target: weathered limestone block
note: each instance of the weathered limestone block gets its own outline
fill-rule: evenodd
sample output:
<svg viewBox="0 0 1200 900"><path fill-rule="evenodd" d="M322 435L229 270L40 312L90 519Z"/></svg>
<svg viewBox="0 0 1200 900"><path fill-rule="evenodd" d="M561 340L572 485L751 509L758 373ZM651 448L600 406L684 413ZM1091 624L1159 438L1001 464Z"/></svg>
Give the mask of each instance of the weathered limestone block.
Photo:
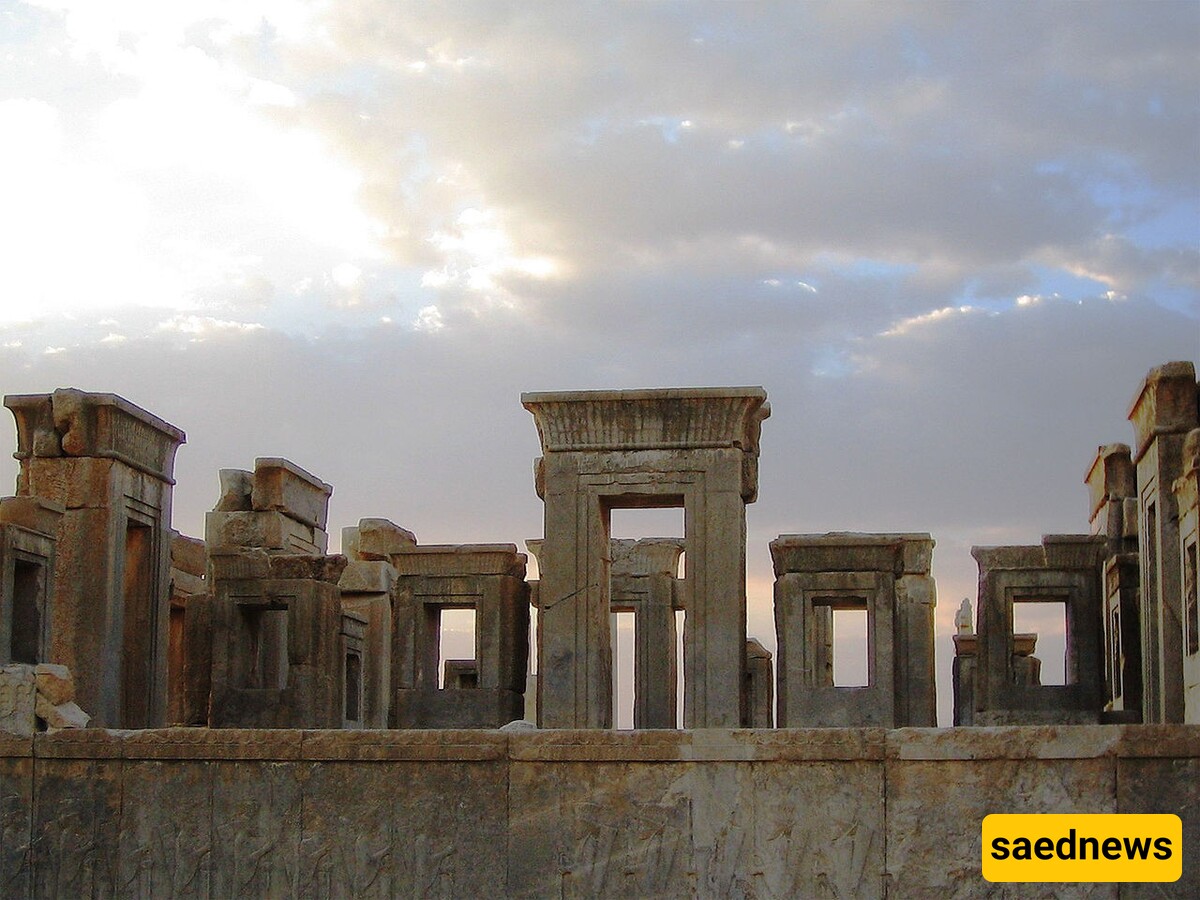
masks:
<svg viewBox="0 0 1200 900"><path fill-rule="evenodd" d="M49 731L71 728L86 728L91 717L75 703L70 701L59 704L53 704L45 697L39 694L37 698L35 710L37 717L43 721Z"/></svg>
<svg viewBox="0 0 1200 900"><path fill-rule="evenodd" d="M53 706L57 706L74 700L75 694L74 680L69 669L66 666L42 663L33 667L33 672L39 697L45 698L46 702Z"/></svg>
<svg viewBox="0 0 1200 900"><path fill-rule="evenodd" d="M742 685L745 673L745 505L756 498L760 424L769 414L765 391L757 387L522 394L522 404L535 418L543 455L535 466L535 487L545 503L544 544L541 557L539 622L540 724L548 728L611 727L611 663L608 520L610 509L634 507L683 507L688 573L680 585L686 610L684 727L738 727L743 720Z"/></svg>
<svg viewBox="0 0 1200 900"><path fill-rule="evenodd" d="M240 511L212 511L206 514L205 527L205 542L211 547L260 547L281 552L319 554L326 552L328 545L328 536L323 530L307 525L278 512Z"/></svg>
<svg viewBox="0 0 1200 900"><path fill-rule="evenodd" d="M289 461L281 458L258 458L255 462L255 468L251 498L253 510L282 512L289 517L317 529L325 530L329 499L333 491L332 487Z"/></svg>
<svg viewBox="0 0 1200 900"><path fill-rule="evenodd" d="M778 726L783 727L869 725L892 727L936 724L933 611L937 596L930 570L934 542L928 534L833 534L817 535L782 535L770 544L775 570L775 610L777 633ZM831 637L833 609L861 609L866 611L869 685L863 687L835 686L832 677Z"/></svg>
<svg viewBox="0 0 1200 900"><path fill-rule="evenodd" d="M220 470L222 496L215 508L206 515L205 542L209 547L258 547L281 553L321 555L327 551L328 538L325 528L328 504L333 488L288 460L277 458L257 458L254 473L233 469Z"/></svg>
<svg viewBox="0 0 1200 900"><path fill-rule="evenodd" d="M1188 432L1200 425L1195 366L1190 362L1171 362L1149 371L1130 408L1129 415L1135 434L1133 460L1137 468L1138 511L1140 555L1140 621L1142 640L1142 720L1149 723L1183 721L1185 713L1183 682L1183 621L1181 569L1180 515L1172 485L1183 472L1183 447Z"/></svg>
<svg viewBox="0 0 1200 900"><path fill-rule="evenodd" d="M253 509L252 498L254 479L254 473L245 470L235 469L222 469L218 471L221 493L218 503L214 507L214 511L249 511Z"/></svg>
<svg viewBox="0 0 1200 900"><path fill-rule="evenodd" d="M416 539L413 533L384 518L364 518L359 520L358 525L344 528L342 534L343 552L353 560L389 560L392 554L406 551L416 546Z"/></svg>
<svg viewBox="0 0 1200 900"><path fill-rule="evenodd" d="M1045 535L1040 546L972 547L972 554L979 564L978 639L974 678L974 725L1020 724L1084 724L1098 722L1104 701L1104 672L1101 567L1107 550L1103 535ZM1066 685L1043 685L1023 678L1019 667L1018 637L1012 629L1014 602L1063 602L1066 613Z"/></svg>
<svg viewBox="0 0 1200 900"><path fill-rule="evenodd" d="M527 667L529 616L528 589L524 581L526 557L510 544L418 546L390 556L398 576L393 611L391 675L392 695L391 728L495 728L522 716ZM476 686L471 688L438 687L441 619L443 610L464 608L475 610Z"/></svg>
<svg viewBox="0 0 1200 900"><path fill-rule="evenodd" d="M49 658L71 667L82 706L93 711L99 724L112 727L145 727L163 722L167 703L168 585L171 507L174 455L186 436L180 430L118 396L66 389L40 395L11 395L4 399L17 421L18 494L45 498L66 508L58 529Z"/></svg>
<svg viewBox="0 0 1200 900"><path fill-rule="evenodd" d="M0 667L0 732L22 736L31 736L36 732L35 710L37 697L36 682L30 666L17 664Z"/></svg>

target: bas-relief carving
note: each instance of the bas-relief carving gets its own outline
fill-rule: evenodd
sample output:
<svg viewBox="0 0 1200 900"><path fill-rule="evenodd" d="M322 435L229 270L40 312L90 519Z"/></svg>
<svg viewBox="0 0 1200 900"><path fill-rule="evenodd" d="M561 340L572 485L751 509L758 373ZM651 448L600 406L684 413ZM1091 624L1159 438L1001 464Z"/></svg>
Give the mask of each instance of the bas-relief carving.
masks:
<svg viewBox="0 0 1200 900"><path fill-rule="evenodd" d="M964 823L978 823L990 812L1038 814L1058 812L1115 813L1115 767L1110 759L982 759L978 760L897 761L888 763L887 790L887 872L893 885L918 884L945 900L968 900L979 895L980 832L977 826L964 830ZM1116 897L1115 885L1060 885L1046 885L1044 894L1020 891L1031 886L996 887L993 896ZM930 813L936 810L953 810L949 816Z"/></svg>
<svg viewBox="0 0 1200 900"><path fill-rule="evenodd" d="M188 898L209 896L211 869L212 780L211 763L199 760L186 765L174 762L139 761L126 763L123 768L123 796L120 845L120 895L141 898Z"/></svg>
<svg viewBox="0 0 1200 900"><path fill-rule="evenodd" d="M50 897L103 897L116 895L119 883L119 798L98 792L90 796L77 794L61 796L69 786L68 782L80 778L84 783L113 788L116 778L97 778L97 763L85 763L77 768L90 770L63 779L57 790L38 791L35 832L32 842L35 895Z"/></svg>
<svg viewBox="0 0 1200 900"><path fill-rule="evenodd" d="M300 835L301 793L291 764L277 762L239 762L215 775L213 798L213 826L212 895L226 897L256 897L294 894L297 871L297 853Z"/></svg>
<svg viewBox="0 0 1200 900"><path fill-rule="evenodd" d="M304 783L303 836L300 843L300 864L299 895L316 897L351 896L358 898L393 897L398 889L394 876L393 854L409 840L398 826L393 815L394 798L390 791L380 790L379 776L362 766L349 767L333 764L312 764ZM352 807L345 802L348 797L356 798Z"/></svg>
<svg viewBox="0 0 1200 900"><path fill-rule="evenodd" d="M19 897L29 895L33 861L31 837L33 796L32 759L0 759L0 897Z"/></svg>
<svg viewBox="0 0 1200 900"><path fill-rule="evenodd" d="M754 773L756 896L771 897L867 898L883 896L882 880L884 841L880 806L883 795L882 771L876 764L814 762L763 764Z"/></svg>

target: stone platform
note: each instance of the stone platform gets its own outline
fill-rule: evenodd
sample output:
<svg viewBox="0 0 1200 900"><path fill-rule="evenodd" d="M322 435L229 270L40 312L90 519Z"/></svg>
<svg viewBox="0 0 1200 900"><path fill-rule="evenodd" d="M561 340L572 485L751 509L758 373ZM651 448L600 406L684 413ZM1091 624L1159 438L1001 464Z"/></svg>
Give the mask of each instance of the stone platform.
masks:
<svg viewBox="0 0 1200 900"><path fill-rule="evenodd" d="M1200 896L1200 726L1107 726L928 729L810 729L596 732L206 730L77 731L23 738L0 736L0 895L7 897L474 897L1035 897ZM1184 874L1179 883L1164 885L991 885L980 878L980 822L991 812L1051 813L1174 812L1184 819Z"/></svg>

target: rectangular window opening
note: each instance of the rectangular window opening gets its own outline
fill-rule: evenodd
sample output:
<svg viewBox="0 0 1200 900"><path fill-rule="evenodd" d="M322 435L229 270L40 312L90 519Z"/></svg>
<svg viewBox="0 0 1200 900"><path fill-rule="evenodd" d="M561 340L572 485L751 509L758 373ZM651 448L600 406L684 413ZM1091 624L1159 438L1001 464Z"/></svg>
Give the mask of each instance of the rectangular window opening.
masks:
<svg viewBox="0 0 1200 900"><path fill-rule="evenodd" d="M835 606L832 610L832 678L834 687L869 687L869 653L868 612L865 607L853 607Z"/></svg>
<svg viewBox="0 0 1200 900"><path fill-rule="evenodd" d="M1040 684L1048 686L1062 686L1069 683L1066 663L1067 647L1067 607L1064 601L1028 599L1013 601L1013 635L1033 634L1037 637L1032 655L1040 661Z"/></svg>
<svg viewBox="0 0 1200 900"><path fill-rule="evenodd" d="M13 573L13 598L10 649L11 662L33 664L43 661L38 657L42 651L41 643L42 617L39 602L42 584L43 567L27 560L15 559Z"/></svg>
<svg viewBox="0 0 1200 900"><path fill-rule="evenodd" d="M632 611L615 611L610 614L613 664L612 669L613 685L612 690L613 722L616 729L625 730L634 729L635 683L636 614Z"/></svg>
<svg viewBox="0 0 1200 900"><path fill-rule="evenodd" d="M361 655L355 651L347 651L344 662L345 667L344 678L345 685L344 718L349 723L361 723L362 677L362 664Z"/></svg>
<svg viewBox="0 0 1200 900"><path fill-rule="evenodd" d="M438 689L455 686L446 684L447 662L456 663L455 668L463 668L462 664L477 661L476 648L476 611L474 607L465 608L444 608L440 610L440 621L438 631L438 640L439 654L437 664Z"/></svg>
<svg viewBox="0 0 1200 900"><path fill-rule="evenodd" d="M651 537L684 538L684 509L680 506L665 508L612 508L609 512L610 516L609 523L610 537L621 539L638 539Z"/></svg>

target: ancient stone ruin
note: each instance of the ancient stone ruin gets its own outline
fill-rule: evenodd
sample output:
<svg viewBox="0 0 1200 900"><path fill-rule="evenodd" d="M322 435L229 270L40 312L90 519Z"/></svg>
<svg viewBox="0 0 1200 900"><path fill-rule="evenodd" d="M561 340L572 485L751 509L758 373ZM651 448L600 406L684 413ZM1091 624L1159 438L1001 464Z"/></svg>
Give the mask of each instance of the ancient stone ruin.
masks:
<svg viewBox="0 0 1200 900"><path fill-rule="evenodd" d="M980 592L959 609L953 644L954 728L936 727L933 536L927 533L785 534L772 541L776 654L746 630L746 514L757 494L761 428L771 410L760 387L522 394L542 444L532 483L545 508L544 535L526 542L539 576L527 578L528 557L511 543L428 545L386 517L362 517L330 555L327 528L331 486L285 458L258 458L252 470L224 469L202 540L171 530L173 463L184 432L117 396L69 390L5 398L17 421L17 496L0 500L0 896L573 896L972 896L987 892L978 877L980 819L990 812L1176 812L1184 818L1185 866L1178 897L1200 894L1200 396L1192 363L1170 363L1150 372L1130 408L1134 444L1102 444L1087 472L1089 532L1017 546L974 548ZM1018 609L1061 608L1066 647L1064 684L1046 684L1038 633L1017 630ZM682 508L683 537L613 540L610 513L621 508ZM613 730L615 621L633 617L633 731ZM865 683L837 682L836 620L850 613L866 623ZM441 633L456 614L473 621L473 652L443 659Z"/></svg>

